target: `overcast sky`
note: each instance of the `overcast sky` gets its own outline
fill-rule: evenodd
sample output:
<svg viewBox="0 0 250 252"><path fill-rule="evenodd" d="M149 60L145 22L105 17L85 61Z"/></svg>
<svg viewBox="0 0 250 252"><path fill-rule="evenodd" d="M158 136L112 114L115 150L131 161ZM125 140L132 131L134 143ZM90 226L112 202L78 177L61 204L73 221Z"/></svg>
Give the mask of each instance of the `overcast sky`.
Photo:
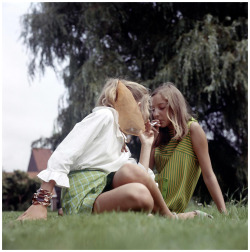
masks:
<svg viewBox="0 0 250 252"><path fill-rule="evenodd" d="M2 2L2 29L1 33L2 37L1 77L2 87L2 169L9 172L16 170L20 170L27 171L31 150L31 142L41 137L47 137L51 136L54 122L58 113L58 99L65 91L62 81L57 78L52 70L47 69L45 76L38 78L31 82L29 81L27 72L28 56L25 47L19 39L21 29L20 22L20 17L27 12L30 3L26 2L11 2Z"/></svg>

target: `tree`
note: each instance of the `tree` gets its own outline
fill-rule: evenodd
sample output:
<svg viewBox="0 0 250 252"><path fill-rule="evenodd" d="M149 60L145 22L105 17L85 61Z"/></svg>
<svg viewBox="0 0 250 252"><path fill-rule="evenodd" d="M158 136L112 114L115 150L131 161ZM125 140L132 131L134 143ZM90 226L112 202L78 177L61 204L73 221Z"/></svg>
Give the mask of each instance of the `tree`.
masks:
<svg viewBox="0 0 250 252"><path fill-rule="evenodd" d="M79 121L89 113L93 107L103 85L106 77L125 77L141 83L152 89L167 81L172 81L183 92L211 140L209 144L214 168L224 191L231 190L247 185L247 71L247 3L114 3L55 3L47 2L33 5L30 13L24 16L22 37L24 42L31 51L32 57L29 67L30 76L34 77L38 70L44 71L46 67L53 67L63 78L67 93L61 100L57 122L53 135L46 139L40 139L33 144L51 144L54 149L75 125ZM130 146L133 153L137 158L139 151L139 142L133 137ZM67 65L62 72L58 72L57 65L63 62ZM219 158L227 155L226 161ZM67 106L63 105L66 98Z"/></svg>

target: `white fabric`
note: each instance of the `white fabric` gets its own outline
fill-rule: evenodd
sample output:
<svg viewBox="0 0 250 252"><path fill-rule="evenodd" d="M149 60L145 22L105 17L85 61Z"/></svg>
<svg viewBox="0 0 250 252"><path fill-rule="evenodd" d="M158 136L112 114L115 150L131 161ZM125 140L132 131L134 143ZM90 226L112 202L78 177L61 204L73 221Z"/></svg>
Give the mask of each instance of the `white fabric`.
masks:
<svg viewBox="0 0 250 252"><path fill-rule="evenodd" d="M57 186L64 187L69 187L69 180L67 175L70 171L87 169L98 169L108 172L106 173L117 171L120 167L126 163L132 163L136 164L135 160L131 158L131 154L127 147L128 152L121 152L122 147L126 138L124 134L120 131L118 121L118 113L114 108L104 107L97 107L86 117L80 122L76 124L72 130L61 143L53 153L48 162L47 169L39 173L38 177L44 181L47 182L54 180Z"/></svg>

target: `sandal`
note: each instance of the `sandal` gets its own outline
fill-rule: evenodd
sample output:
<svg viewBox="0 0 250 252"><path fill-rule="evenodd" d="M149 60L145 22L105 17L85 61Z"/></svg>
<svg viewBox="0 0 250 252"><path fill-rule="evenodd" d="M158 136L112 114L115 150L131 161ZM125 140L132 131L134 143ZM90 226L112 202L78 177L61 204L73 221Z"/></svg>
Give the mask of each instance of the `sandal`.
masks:
<svg viewBox="0 0 250 252"><path fill-rule="evenodd" d="M195 210L194 212L195 212L197 216L202 218L207 217L212 219L215 218L211 215L199 210Z"/></svg>

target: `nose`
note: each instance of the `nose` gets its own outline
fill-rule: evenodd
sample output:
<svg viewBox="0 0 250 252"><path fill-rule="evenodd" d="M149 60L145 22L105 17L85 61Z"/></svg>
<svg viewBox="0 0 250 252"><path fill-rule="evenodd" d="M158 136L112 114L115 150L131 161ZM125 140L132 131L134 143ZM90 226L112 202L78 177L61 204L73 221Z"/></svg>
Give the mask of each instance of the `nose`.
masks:
<svg viewBox="0 0 250 252"><path fill-rule="evenodd" d="M154 119L158 119L159 116L158 109L154 109L153 113L153 117Z"/></svg>

